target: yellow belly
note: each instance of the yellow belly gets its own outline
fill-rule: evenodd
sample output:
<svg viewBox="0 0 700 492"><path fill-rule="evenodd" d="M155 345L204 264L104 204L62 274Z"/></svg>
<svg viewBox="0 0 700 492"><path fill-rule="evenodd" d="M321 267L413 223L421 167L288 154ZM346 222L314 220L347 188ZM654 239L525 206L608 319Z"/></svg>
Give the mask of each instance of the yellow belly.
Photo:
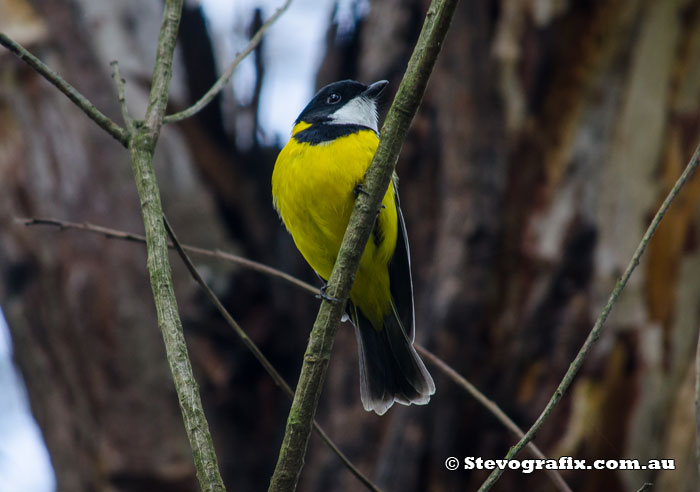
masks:
<svg viewBox="0 0 700 492"><path fill-rule="evenodd" d="M278 156L272 176L272 190L274 204L300 252L315 271L327 281L331 273L354 205L356 186L361 183L375 153L378 143L377 135L371 130L362 130L357 133L338 138L330 142L315 145L297 142L293 137ZM383 207L379 214L377 227L381 234L377 238L371 237L365 248L350 296L353 302L373 324L376 329L380 329L385 315L391 311L391 300L388 267L396 245L397 231L397 214L392 184L383 198Z"/></svg>

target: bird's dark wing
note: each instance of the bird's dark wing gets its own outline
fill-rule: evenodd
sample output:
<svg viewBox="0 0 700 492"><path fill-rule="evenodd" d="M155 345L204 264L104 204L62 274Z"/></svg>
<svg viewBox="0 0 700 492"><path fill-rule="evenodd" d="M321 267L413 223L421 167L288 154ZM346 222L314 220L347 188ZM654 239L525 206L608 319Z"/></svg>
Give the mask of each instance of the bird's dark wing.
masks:
<svg viewBox="0 0 700 492"><path fill-rule="evenodd" d="M415 322L413 292L410 259L410 253L405 223L401 210L396 180L394 180L394 191L398 221L397 241L394 253L389 265L390 288L393 301L404 329L409 340L413 341L415 334Z"/></svg>
<svg viewBox="0 0 700 492"><path fill-rule="evenodd" d="M395 401L405 405L414 404L426 404L435 390L434 382L412 344L415 332L412 280L410 266L410 256L405 224L400 207L396 183L394 182L395 201L398 221L397 240L394 253L389 263L390 286L392 301L392 310L385 315L381 329L373 325L352 302L348 300L348 313L355 327L359 351L360 381L361 398L365 409L383 415ZM376 228L374 240L379 243L384 239L380 228Z"/></svg>

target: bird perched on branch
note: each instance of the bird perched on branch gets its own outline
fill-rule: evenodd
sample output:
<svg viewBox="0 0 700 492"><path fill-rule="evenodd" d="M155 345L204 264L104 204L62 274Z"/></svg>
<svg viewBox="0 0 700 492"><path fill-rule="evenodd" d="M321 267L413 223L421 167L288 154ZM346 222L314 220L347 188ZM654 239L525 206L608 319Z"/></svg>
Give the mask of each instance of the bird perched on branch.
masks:
<svg viewBox="0 0 700 492"><path fill-rule="evenodd" d="M388 81L379 81L367 86L356 81L346 80L327 85L316 94L294 123L291 138L278 156L272 176L273 204L302 255L321 278L327 281L331 274L358 193L362 191L362 182L379 144L377 101ZM434 382L414 348L414 311L409 249L404 221L399 204L396 174L382 199L382 207L362 256L348 302L347 313L355 328L359 352L361 398L365 410L383 414L397 401L402 404L426 404L435 390Z"/></svg>

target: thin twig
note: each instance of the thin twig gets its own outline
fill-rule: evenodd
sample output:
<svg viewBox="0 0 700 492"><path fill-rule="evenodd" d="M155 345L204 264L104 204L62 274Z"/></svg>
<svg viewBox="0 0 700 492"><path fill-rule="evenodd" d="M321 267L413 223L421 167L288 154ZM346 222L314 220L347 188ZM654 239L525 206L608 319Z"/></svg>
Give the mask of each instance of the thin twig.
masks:
<svg viewBox="0 0 700 492"><path fill-rule="evenodd" d="M213 100L216 95L224 89L232 76L239 63L258 46L261 41L264 34L268 29L288 8L293 0L287 0L284 4L276 10L274 14L264 23L251 39L249 43L244 50L238 53L226 70L216 82L198 101L188 108L179 112L165 116L164 123L172 123L177 122L192 116L202 109Z"/></svg>
<svg viewBox="0 0 700 492"><path fill-rule="evenodd" d="M230 314L213 291L202 277L185 251L185 246L180 243L165 215L163 218L166 230L176 250L193 278L201 287L223 317L241 339L244 344L251 352L289 399L293 400L294 392L265 356ZM342 461L355 476L371 491L380 492L379 488L368 479L360 470L356 468L321 428L318 423L314 421L314 428L321 438Z"/></svg>
<svg viewBox="0 0 700 492"><path fill-rule="evenodd" d="M491 400L482 393L472 384L434 354L415 342L415 349L450 379L469 393L499 421L508 429L519 437L524 435L523 431ZM272 277L281 279L311 294L318 294L318 288L286 273L263 264L235 255L217 250L213 250L181 244L183 250L204 256L220 259L238 264L244 267ZM141 235L104 227L88 223L78 223L51 218L16 218L15 221L25 226L44 225L57 227L62 230L71 229L103 235L108 238L140 243L145 243L145 237ZM547 470L551 475L553 480L560 490L565 491L570 490L556 470ZM534 443L530 442L527 447L540 459L547 459ZM210 297L215 296L205 284L200 283ZM238 334L239 327L234 320L231 325ZM288 394L285 388L285 393L289 396L293 395L291 388ZM228 323L227 315L222 310L222 314ZM277 384L282 386L279 381L273 376ZM175 248L171 241L168 247Z"/></svg>
<svg viewBox="0 0 700 492"><path fill-rule="evenodd" d="M209 257L216 258L231 262L272 277L279 278L313 294L318 294L319 288L314 286L286 273L261 263L236 255L218 250L212 250L183 244L183 249L190 252ZM85 222L79 223L52 218L16 218L15 221L26 226L42 225L55 226L61 229L74 229L99 234L109 238L124 240L132 242L146 243L145 236L109 228ZM168 248L174 248L173 244L169 241Z"/></svg>
<svg viewBox="0 0 700 492"><path fill-rule="evenodd" d="M360 193L355 203L333 270L328 280L327 293L341 302L330 302L326 298L322 303L310 335L293 403L290 410L277 464L269 485L269 492L290 492L295 490L304 462L311 427L324 382L334 340L362 254L379 211L381 201L389 185L402 146L413 118L419 106L435 62L450 24L458 0L433 0L429 6L421 32L396 95L381 131L382 138L363 182L367 193Z"/></svg>
<svg viewBox="0 0 700 492"><path fill-rule="evenodd" d="M473 397L484 407L490 412L507 428L519 438L523 437L524 433L516 423L506 414L502 411L498 405L483 394L471 383L464 378L451 367L431 352L418 344L414 344L416 349L422 356L436 367L444 374ZM557 470L547 469L545 471L550 477L557 489L563 492L573 492ZM534 456L539 459L546 460L547 458L539 448L532 441L526 446Z"/></svg>
<svg viewBox="0 0 700 492"><path fill-rule="evenodd" d="M595 342L600 338L603 326L608 316L640 260L650 240L671 204L697 167L700 159L700 146L698 146L682 174L666 197L647 229L622 276L618 281L583 345L551 398L542 413L520 441L509 450L505 459L512 459L535 435L547 419L559 401L570 386ZM484 492L490 490L502 474L503 470L496 468L478 490Z"/></svg>
<svg viewBox="0 0 700 492"><path fill-rule="evenodd" d="M125 147L128 147L128 137L127 132L99 110L84 96L66 81L56 72L50 68L19 44L10 38L5 33L0 32L0 43L21 60L25 62L63 93L75 104L90 118Z"/></svg>
<svg viewBox="0 0 700 492"><path fill-rule="evenodd" d="M654 484L649 482L645 482L637 491L638 492L647 492L645 491L651 490Z"/></svg>
<svg viewBox="0 0 700 492"><path fill-rule="evenodd" d="M132 135L135 130L134 120L130 115L128 111L125 94L125 81L121 75L118 61L111 61L112 71L112 76L117 86L118 100L120 104L121 112L125 125L129 134Z"/></svg>

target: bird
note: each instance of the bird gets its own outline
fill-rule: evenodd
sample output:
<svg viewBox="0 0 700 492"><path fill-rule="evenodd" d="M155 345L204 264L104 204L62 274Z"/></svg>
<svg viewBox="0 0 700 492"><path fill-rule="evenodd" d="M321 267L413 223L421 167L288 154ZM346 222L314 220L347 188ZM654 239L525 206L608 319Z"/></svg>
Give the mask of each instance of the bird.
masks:
<svg viewBox="0 0 700 492"><path fill-rule="evenodd" d="M326 282L330 276L358 193L363 192L362 183L379 143L377 102L388 82L382 79L367 86L351 79L328 84L316 93L294 122L289 140L279 153L272 174L273 205L301 254L321 279ZM346 314L354 326L358 346L361 399L364 409L382 415L395 403L426 405L435 391L434 381L413 346L415 335L415 317L409 246L398 194L398 179L395 172L383 198L377 219L362 255L346 308ZM325 282L320 296L333 300L325 293Z"/></svg>

